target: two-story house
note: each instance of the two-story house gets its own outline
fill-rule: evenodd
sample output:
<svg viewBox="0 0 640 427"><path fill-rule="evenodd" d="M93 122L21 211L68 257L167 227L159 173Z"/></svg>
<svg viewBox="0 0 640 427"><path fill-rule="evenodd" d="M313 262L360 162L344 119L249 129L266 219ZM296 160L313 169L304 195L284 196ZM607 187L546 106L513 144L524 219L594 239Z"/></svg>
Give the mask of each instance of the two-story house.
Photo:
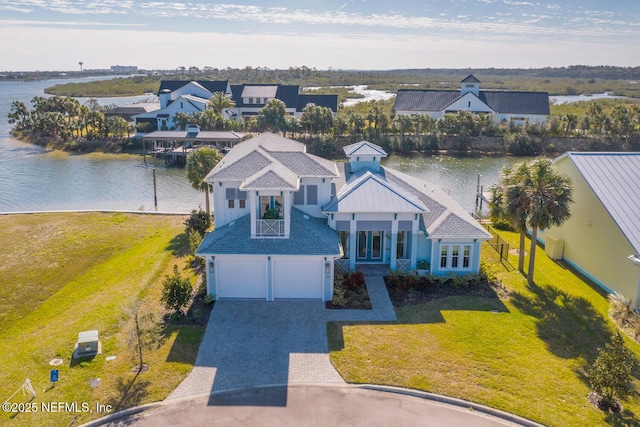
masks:
<svg viewBox="0 0 640 427"><path fill-rule="evenodd" d="M490 115L495 123L502 124L514 123L520 125L527 123L534 123L545 124L550 111L548 92L503 91L499 90L481 90L479 80L471 74L461 81L460 90L429 90L403 89L398 91L393 109L397 115L425 114L433 118L439 119L447 113L455 113L459 111L466 111L476 114L485 114Z"/></svg>
<svg viewBox="0 0 640 427"><path fill-rule="evenodd" d="M419 261L424 261L432 274L469 273L478 271L481 245L490 235L446 193L410 176L383 166L379 162L388 155L380 146L364 141L344 147L349 162L336 163L307 153L305 144L267 133L237 144L211 172L205 180L213 186L215 221L215 230L207 235L195 254L206 259L208 293L217 297L274 299L281 298L310 298L328 300L332 298L334 269L356 270L360 264L383 264L392 269L415 269Z"/></svg>
<svg viewBox="0 0 640 427"><path fill-rule="evenodd" d="M158 93L161 108L133 116L136 127L147 122L150 129L155 130L168 130L175 129L176 125L174 118L177 113L182 113L190 115L205 111L211 97L217 92L226 93L233 101L235 106L224 109L221 113L225 119L238 120L244 120L256 117L260 109L265 107L270 100L275 99L282 101L285 106L285 114L301 118L305 107L310 104L329 108L335 116L338 109L338 95L316 94L302 94L298 85L267 84L248 84L230 85L228 81L217 81L201 80L197 81L175 80L162 80Z"/></svg>

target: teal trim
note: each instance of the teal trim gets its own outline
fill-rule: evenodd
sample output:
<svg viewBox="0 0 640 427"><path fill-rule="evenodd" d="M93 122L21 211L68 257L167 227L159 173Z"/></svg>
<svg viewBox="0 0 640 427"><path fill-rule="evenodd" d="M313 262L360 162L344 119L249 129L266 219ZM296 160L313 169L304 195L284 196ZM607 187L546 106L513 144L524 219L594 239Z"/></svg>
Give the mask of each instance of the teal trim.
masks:
<svg viewBox="0 0 640 427"><path fill-rule="evenodd" d="M564 261L577 271L579 272L593 282L604 290L608 293L614 293L614 291L609 288L608 287L585 271L576 264L564 257L561 259Z"/></svg>

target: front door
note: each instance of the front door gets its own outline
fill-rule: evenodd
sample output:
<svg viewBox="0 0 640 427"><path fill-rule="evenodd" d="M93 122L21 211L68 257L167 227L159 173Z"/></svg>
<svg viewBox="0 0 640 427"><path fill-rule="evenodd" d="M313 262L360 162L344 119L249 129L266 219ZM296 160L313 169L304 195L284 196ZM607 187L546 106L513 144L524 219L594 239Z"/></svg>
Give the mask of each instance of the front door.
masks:
<svg viewBox="0 0 640 427"><path fill-rule="evenodd" d="M382 257L383 231L359 231L357 235L357 257L358 261L373 262L378 262L382 261Z"/></svg>

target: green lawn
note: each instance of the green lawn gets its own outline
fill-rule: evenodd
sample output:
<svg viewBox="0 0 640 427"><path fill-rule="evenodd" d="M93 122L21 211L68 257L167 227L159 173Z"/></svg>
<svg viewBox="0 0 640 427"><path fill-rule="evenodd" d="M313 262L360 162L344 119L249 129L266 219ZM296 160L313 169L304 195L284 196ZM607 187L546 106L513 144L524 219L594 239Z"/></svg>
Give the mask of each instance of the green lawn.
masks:
<svg viewBox="0 0 640 427"><path fill-rule="evenodd" d="M605 297L564 266L547 258L543 250L538 250L536 260L536 285L530 288L519 272L502 270L499 277L510 294L502 299L495 299L460 296L448 297L425 304L397 309L398 322L390 324L329 324L330 356L334 365L347 382L385 384L418 389L473 401L520 415L550 426L640 425L640 399L635 397L623 402L625 410L622 416L608 416L591 405L587 398L589 387L586 373L597 355L597 348L602 346L616 328L607 316L608 304ZM518 235L510 233L501 233L515 247ZM628 339L628 345L640 359L640 346ZM482 257L491 258L491 248L485 245ZM636 369L635 385L640 391L640 375ZM512 255L511 262L517 266L517 258Z"/></svg>
<svg viewBox="0 0 640 427"><path fill-rule="evenodd" d="M44 214L0 216L0 243L3 249L0 256L0 393L4 402L29 377L37 394L32 401L41 410L36 413L0 414L0 424L50 426L75 425L106 414L96 413L43 413L41 403L54 402L87 402L93 410L95 404L111 405L115 410L163 399L191 370L204 330L203 326L167 326L159 336L157 348L145 352L145 362L151 366L150 372L136 376L129 371L136 364L128 342L132 323L130 307L137 302L142 313L152 312L158 315L163 312L159 300L163 280L176 263L192 282L196 280L187 265L187 243L183 233L185 217L123 214L78 213L74 214ZM103 353L91 359L72 362L71 358L78 331L98 329ZM50 361L59 357L65 362L59 366L59 380L53 388L49 381ZM100 387L91 389L88 382L93 378L101 378ZM29 402L19 392L11 402ZM115 360L107 361L106 356L116 356Z"/></svg>

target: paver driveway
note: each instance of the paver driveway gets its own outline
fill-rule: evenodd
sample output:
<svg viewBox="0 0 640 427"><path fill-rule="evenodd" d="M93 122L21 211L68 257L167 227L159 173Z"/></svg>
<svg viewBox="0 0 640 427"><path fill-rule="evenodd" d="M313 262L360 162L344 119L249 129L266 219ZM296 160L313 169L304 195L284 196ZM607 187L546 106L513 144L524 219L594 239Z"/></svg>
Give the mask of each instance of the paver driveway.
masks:
<svg viewBox="0 0 640 427"><path fill-rule="evenodd" d="M319 301L304 301L282 300L272 302L251 300L223 300L216 302L192 372L168 398L175 398L241 387L272 384L307 383L340 383L344 382L329 361L326 329L327 315L323 303Z"/></svg>

